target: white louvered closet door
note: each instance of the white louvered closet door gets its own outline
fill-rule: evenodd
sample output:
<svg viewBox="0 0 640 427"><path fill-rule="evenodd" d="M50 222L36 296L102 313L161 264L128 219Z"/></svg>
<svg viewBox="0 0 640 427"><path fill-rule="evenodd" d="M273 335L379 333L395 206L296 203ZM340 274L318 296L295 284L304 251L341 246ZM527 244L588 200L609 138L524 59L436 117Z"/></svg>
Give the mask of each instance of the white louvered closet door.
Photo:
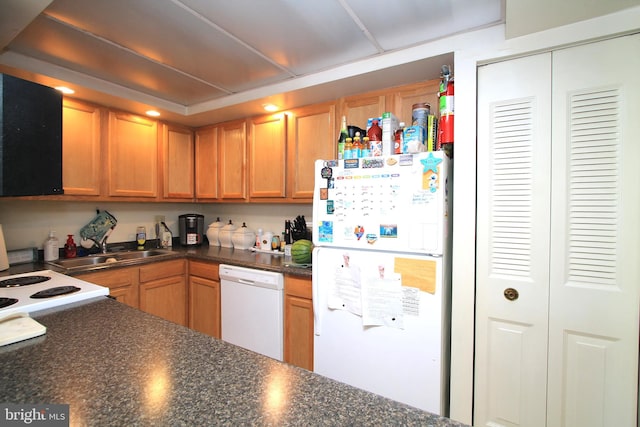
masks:
<svg viewBox="0 0 640 427"><path fill-rule="evenodd" d="M549 233L550 228L551 130L551 53L534 56L483 66L478 69L478 114L476 320L474 426L521 426L540 427L545 425L548 327Z"/></svg>
<svg viewBox="0 0 640 427"><path fill-rule="evenodd" d="M548 426L635 426L637 412L640 273L640 34L557 51L553 55L553 95L552 202L550 279Z"/></svg>
<svg viewBox="0 0 640 427"><path fill-rule="evenodd" d="M638 403L638 364L640 283L640 38L638 34L480 67L478 77L478 194L476 344L474 426L547 426L551 427L636 426ZM522 174L505 173L505 156ZM508 300L503 292L510 287L518 292L518 299ZM517 119L521 110L526 120Z"/></svg>

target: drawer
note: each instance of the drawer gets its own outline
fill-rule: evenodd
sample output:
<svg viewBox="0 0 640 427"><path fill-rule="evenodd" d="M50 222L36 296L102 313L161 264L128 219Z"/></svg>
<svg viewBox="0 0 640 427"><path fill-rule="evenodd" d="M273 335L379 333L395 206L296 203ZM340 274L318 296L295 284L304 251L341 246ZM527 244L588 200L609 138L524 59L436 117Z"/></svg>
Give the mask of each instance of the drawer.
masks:
<svg viewBox="0 0 640 427"><path fill-rule="evenodd" d="M219 281L219 263L213 263L197 261L189 261L189 275L196 276L216 281Z"/></svg>
<svg viewBox="0 0 640 427"><path fill-rule="evenodd" d="M294 276L287 275L285 278L285 294L299 297L308 299L312 299L312 282L311 278L305 278Z"/></svg>
<svg viewBox="0 0 640 427"><path fill-rule="evenodd" d="M137 285L136 279L137 268L133 267L128 268L114 269L109 269L105 271L81 274L74 276L75 278L99 285L106 286L110 288L115 288L132 285Z"/></svg>
<svg viewBox="0 0 640 427"><path fill-rule="evenodd" d="M172 276L183 275L185 274L185 260L180 259L180 260L167 261L148 264L140 267L139 276L140 283L161 279Z"/></svg>

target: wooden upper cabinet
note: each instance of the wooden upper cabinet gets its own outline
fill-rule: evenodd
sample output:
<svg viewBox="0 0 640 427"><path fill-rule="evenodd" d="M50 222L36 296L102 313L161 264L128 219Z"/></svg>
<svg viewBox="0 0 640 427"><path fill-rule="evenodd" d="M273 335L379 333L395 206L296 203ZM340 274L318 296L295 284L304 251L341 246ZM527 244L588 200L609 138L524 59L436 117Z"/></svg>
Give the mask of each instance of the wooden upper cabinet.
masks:
<svg viewBox="0 0 640 427"><path fill-rule="evenodd" d="M247 155L246 132L246 120L239 120L225 123L219 126L218 142L219 146L218 156L219 182L219 197L222 199L236 199L241 200L247 198L247 168L246 163Z"/></svg>
<svg viewBox="0 0 640 427"><path fill-rule="evenodd" d="M101 151L101 123L102 109L97 106L64 98L63 105L63 178L64 195L75 195L100 196L100 191L102 165L100 161Z"/></svg>
<svg viewBox="0 0 640 427"><path fill-rule="evenodd" d="M426 103L430 104L430 108L431 114L438 115L439 108L438 105L438 93L440 80L437 79L399 87L391 90L389 96L390 100L388 103L389 111L393 112L400 122L404 122L409 127L412 122L412 108L415 103Z"/></svg>
<svg viewBox="0 0 640 427"><path fill-rule="evenodd" d="M250 198L284 198L286 194L286 149L287 143L286 128L287 116L283 113L249 119L249 194Z"/></svg>
<svg viewBox="0 0 640 427"><path fill-rule="evenodd" d="M108 196L121 196L155 198L158 194L158 139L157 122L138 116L126 113L110 112L109 117L108 140Z"/></svg>
<svg viewBox="0 0 640 427"><path fill-rule="evenodd" d="M387 111L386 96L382 91L373 93L346 97L340 100L340 107L338 117L346 116L347 124L356 126L365 129L369 118L381 117L384 112ZM337 140L338 134L333 137Z"/></svg>
<svg viewBox="0 0 640 427"><path fill-rule="evenodd" d="M216 199L218 196L218 126L208 126L195 131L195 195L197 199Z"/></svg>
<svg viewBox="0 0 640 427"><path fill-rule="evenodd" d="M314 167L316 159L331 159L336 157L336 142L338 138L338 131L335 124L335 103L330 103L307 106L292 111L288 120L288 138L287 179L288 197L297 201L309 200L313 199L314 181Z"/></svg>
<svg viewBox="0 0 640 427"><path fill-rule="evenodd" d="M163 166L162 170L163 180L163 197L166 199L193 199L194 195L194 164L195 160L194 149L193 131L189 128L167 124L163 124L162 129L163 157L162 162Z"/></svg>

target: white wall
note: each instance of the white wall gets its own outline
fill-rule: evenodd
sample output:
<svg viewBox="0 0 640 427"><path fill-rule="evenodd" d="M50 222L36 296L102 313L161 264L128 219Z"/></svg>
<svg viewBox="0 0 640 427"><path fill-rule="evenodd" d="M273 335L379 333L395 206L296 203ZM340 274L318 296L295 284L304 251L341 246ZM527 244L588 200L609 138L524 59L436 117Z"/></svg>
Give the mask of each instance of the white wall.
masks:
<svg viewBox="0 0 640 427"><path fill-rule="evenodd" d="M12 250L30 247L41 248L50 230L54 230L63 245L67 234L74 234L77 244L79 240L79 230L96 216L96 209L107 210L117 218L118 223L108 240L111 243L135 240L135 230L138 225L146 225L149 239L154 238L152 232L156 215L164 215L167 223L174 236L178 236L178 216L185 213L197 213L205 215L205 228L219 216L222 221L226 222L230 219L239 226L244 222L254 231L258 228L279 233L283 231L285 219L292 219L299 215L305 215L306 220L311 221L311 205L267 204L263 205L233 204L193 204L171 203L101 203L54 201L0 200L0 223L3 227L7 250Z"/></svg>
<svg viewBox="0 0 640 427"><path fill-rule="evenodd" d="M582 0L506 0L506 34L507 38L517 37L577 22L615 12L627 8L640 5L640 0L608 0L604 1Z"/></svg>

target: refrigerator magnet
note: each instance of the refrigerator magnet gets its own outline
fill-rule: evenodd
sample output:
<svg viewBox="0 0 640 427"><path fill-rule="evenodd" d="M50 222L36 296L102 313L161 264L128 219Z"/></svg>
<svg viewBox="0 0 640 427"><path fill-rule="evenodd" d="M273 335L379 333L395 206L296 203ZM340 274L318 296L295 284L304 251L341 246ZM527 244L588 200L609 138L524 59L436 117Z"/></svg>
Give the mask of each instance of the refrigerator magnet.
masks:
<svg viewBox="0 0 640 427"><path fill-rule="evenodd" d="M334 205L334 204L333 200L328 200L327 202L327 206L326 213L329 214L333 214L335 210Z"/></svg>
<svg viewBox="0 0 640 427"><path fill-rule="evenodd" d="M328 198L328 188L320 188L319 190L319 194L320 200L327 200Z"/></svg>

